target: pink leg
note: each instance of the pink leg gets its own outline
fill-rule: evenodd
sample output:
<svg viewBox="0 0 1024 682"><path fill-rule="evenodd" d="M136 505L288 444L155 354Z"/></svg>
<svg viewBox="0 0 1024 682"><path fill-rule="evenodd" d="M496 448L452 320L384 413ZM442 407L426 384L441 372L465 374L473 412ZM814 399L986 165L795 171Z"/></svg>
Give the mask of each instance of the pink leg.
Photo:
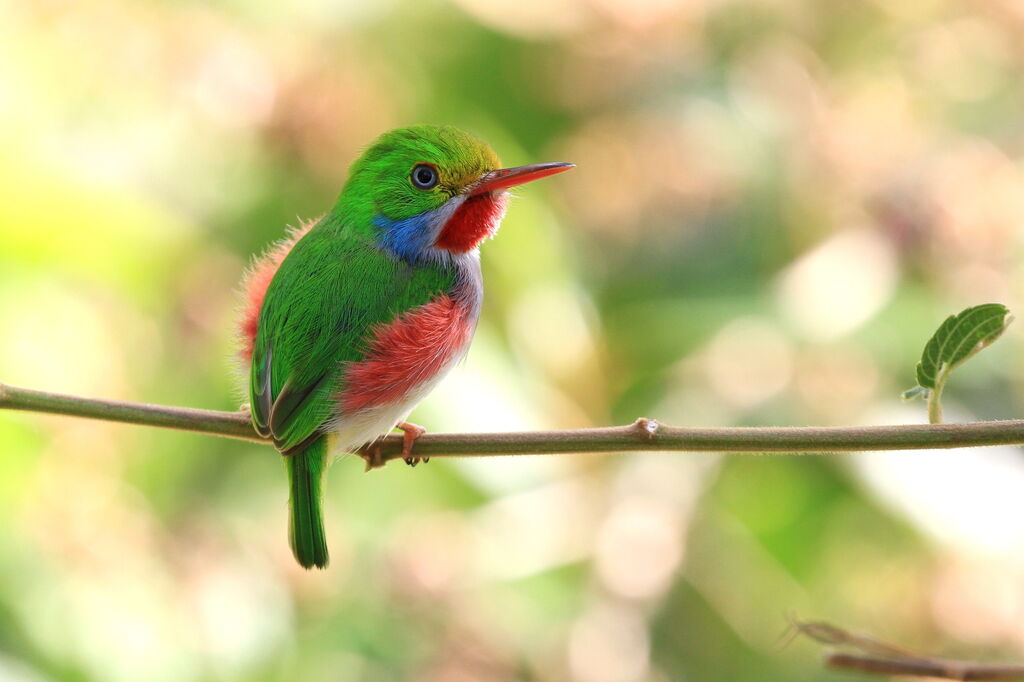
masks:
<svg viewBox="0 0 1024 682"><path fill-rule="evenodd" d="M395 427L403 431L403 444L402 453L404 461L411 466L415 466L421 461L428 462L430 457L422 458L412 455L413 446L416 440L426 432L425 428L421 426L406 422L399 422Z"/></svg>

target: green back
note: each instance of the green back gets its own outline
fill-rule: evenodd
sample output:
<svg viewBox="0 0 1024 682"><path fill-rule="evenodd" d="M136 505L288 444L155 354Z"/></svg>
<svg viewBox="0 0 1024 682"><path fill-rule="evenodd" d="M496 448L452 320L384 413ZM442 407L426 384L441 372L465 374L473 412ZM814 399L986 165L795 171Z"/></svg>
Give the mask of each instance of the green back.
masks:
<svg viewBox="0 0 1024 682"><path fill-rule="evenodd" d="M418 221L439 208L483 174L501 165L491 147L469 134L449 126L414 126L386 132L353 164L346 184L333 210L291 249L271 282L260 313L250 375L250 402L254 425L261 434L272 436L281 451L299 450L334 413L334 402L340 391L345 363L364 359L375 325L391 322L400 314L427 303L438 294L451 292L456 280L455 265L432 258L417 258L417 249L429 247L430 238L423 239L427 223ZM410 184L410 170L419 162L434 165L441 181L427 191Z"/></svg>
<svg viewBox="0 0 1024 682"><path fill-rule="evenodd" d="M250 374L250 402L254 424L258 431L273 438L279 450L288 452L316 434L325 421L333 417L336 398L342 389L341 378L346 363L365 359L373 329L453 288L456 276L453 267L430 263L413 266L382 251L358 221L345 220L337 210L327 216L299 241L281 264L267 292L259 318Z"/></svg>

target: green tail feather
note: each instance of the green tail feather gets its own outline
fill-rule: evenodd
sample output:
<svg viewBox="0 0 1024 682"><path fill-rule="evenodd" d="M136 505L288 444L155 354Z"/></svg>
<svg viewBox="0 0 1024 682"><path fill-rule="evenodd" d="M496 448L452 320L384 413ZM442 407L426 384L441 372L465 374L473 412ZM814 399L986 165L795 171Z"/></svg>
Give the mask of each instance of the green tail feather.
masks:
<svg viewBox="0 0 1024 682"><path fill-rule="evenodd" d="M290 545L297 560L305 568L325 568L329 560L324 528L321 504L321 483L326 466L327 452L326 438L321 437L311 443L301 451L285 457L290 484L290 509L289 532Z"/></svg>

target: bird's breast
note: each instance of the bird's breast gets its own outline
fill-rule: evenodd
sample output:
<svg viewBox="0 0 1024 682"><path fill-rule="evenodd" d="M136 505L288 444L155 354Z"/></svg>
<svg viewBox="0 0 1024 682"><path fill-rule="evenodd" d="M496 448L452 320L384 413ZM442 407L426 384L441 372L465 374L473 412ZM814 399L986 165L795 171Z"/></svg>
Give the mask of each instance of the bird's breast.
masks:
<svg viewBox="0 0 1024 682"><path fill-rule="evenodd" d="M404 402L420 388L451 368L465 353L476 325L476 310L464 300L445 294L400 316L393 321L374 328L369 344L369 351L365 359L349 364L345 370L338 405L341 413L350 415L366 409Z"/></svg>

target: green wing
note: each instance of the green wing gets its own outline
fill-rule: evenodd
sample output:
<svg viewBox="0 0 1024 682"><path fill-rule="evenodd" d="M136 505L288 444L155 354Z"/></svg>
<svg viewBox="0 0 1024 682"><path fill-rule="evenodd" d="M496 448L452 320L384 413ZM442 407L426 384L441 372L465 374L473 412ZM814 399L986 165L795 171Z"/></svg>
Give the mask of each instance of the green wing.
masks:
<svg viewBox="0 0 1024 682"><path fill-rule="evenodd" d="M307 440L316 437L321 426L334 415L334 400L339 392L344 363L364 359L374 326L392 321L406 311L426 303L440 293L450 291L455 281L454 269L438 265L413 266L386 253L367 238L324 219L295 245L278 269L268 289L259 316L250 375L250 404L253 423L259 434L272 438L279 450L286 453L304 445Z"/></svg>

